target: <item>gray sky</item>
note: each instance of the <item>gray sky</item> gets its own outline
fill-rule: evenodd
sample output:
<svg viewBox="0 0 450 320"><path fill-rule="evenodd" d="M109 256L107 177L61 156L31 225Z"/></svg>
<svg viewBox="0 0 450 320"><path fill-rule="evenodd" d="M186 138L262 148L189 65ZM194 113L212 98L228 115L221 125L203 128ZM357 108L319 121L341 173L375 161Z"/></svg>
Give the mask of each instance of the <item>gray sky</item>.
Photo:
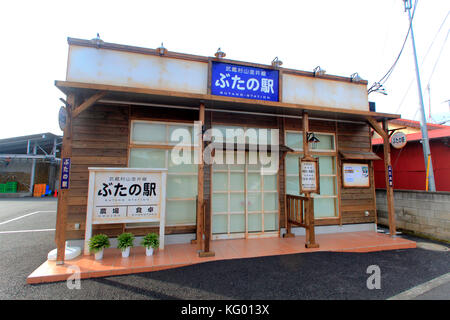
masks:
<svg viewBox="0 0 450 320"><path fill-rule="evenodd" d="M381 78L391 66L400 51L410 22L401 0L388 0L368 1L362 0L234 1L132 1L47 1L4 1L0 15L0 34L3 43L0 62L2 100L1 98L0 138L50 131L60 135L57 118L63 95L54 85L54 80L65 80L68 47L66 37L92 39L98 31L103 41L156 49L162 42L168 50L212 57L219 46L226 52L227 58L269 65L276 55L283 61L283 67L310 71L319 64L329 74L348 76L356 71L371 84ZM449 103L444 101L450 99L450 40L444 43L450 29L450 0L419 0L413 26L417 49L426 111L431 100L432 115L437 118L445 113L449 116ZM419 104L411 42L410 38L392 75L386 83L387 96L375 93L369 95L369 101L375 101L379 112L400 113L403 118L419 120ZM431 99L426 88L430 84Z"/></svg>

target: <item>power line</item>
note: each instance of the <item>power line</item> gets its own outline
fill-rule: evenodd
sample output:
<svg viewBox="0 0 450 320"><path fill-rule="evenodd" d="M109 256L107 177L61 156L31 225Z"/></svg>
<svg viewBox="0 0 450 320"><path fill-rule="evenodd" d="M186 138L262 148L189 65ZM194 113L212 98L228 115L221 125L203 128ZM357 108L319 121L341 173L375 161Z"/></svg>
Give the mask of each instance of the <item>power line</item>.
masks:
<svg viewBox="0 0 450 320"><path fill-rule="evenodd" d="M429 78L428 83L429 84L434 72L437 65L439 61L443 50L445 46L446 42L448 38L449 32L450 34L450 28L449 31L447 33L446 37L442 46L440 52L436 61L432 70L431 74Z"/></svg>
<svg viewBox="0 0 450 320"><path fill-rule="evenodd" d="M418 0L415 1L415 2L411 20L409 26L408 31L406 35L400 51L392 66L391 67L381 79L377 82L376 82L369 88L368 93L369 94L380 89L383 84L388 80L394 69L397 63L398 62L403 51L407 40L411 31L412 23L415 13L418 1Z"/></svg>
<svg viewBox="0 0 450 320"><path fill-rule="evenodd" d="M434 43L441 30L445 23L450 13L450 11L449 11L443 20L434 37L428 48L426 53L421 63L421 67L422 67ZM407 96L412 85L414 81L414 79L413 78L410 82L408 87L399 105L394 113L398 113L405 100L406 96ZM448 33L447 36L448 38Z"/></svg>

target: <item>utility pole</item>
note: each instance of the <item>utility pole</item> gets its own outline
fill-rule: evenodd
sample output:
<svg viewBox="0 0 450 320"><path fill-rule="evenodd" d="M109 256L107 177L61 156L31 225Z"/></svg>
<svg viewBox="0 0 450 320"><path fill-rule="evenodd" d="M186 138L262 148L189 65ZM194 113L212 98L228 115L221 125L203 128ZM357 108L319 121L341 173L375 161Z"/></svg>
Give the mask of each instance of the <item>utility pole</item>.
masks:
<svg viewBox="0 0 450 320"><path fill-rule="evenodd" d="M432 162L426 121L424 104L418 64L412 23L412 18L410 10L412 6L411 4L411 0L404 0L405 9L408 13L410 24L410 29L413 49L417 82L419 96L421 116L421 122L422 144L424 156L425 171L429 170L428 187L428 191L436 191L435 184L433 167ZM429 161L429 169L427 165Z"/></svg>

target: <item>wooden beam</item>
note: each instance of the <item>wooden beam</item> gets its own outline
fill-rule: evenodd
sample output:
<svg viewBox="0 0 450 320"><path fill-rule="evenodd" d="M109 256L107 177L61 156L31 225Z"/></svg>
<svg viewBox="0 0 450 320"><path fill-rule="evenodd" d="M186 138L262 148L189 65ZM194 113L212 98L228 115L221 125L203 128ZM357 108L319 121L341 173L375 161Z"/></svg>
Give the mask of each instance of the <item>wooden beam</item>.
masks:
<svg viewBox="0 0 450 320"><path fill-rule="evenodd" d="M306 226L305 231L306 240L305 247L308 248L317 248L320 246L315 243L314 210L314 200L311 196L311 192L305 192L305 196L308 198L305 202L305 222ZM309 148L309 144L307 135L309 131L309 117L307 112L303 112L303 148L304 154L303 159L307 159L311 158ZM319 177L316 177L316 184L320 181ZM301 190L301 181L299 181L299 187ZM299 165L299 171L301 168ZM317 164L318 167L318 161ZM300 170L299 173L300 176Z"/></svg>
<svg viewBox="0 0 450 320"><path fill-rule="evenodd" d="M383 142L384 155L385 177L386 189L387 203L389 226L390 235L395 237L396 233L396 226L395 211L394 202L393 187L389 183L389 167L392 170L391 162L390 147L388 131L388 127L387 120L383 120L383 129L384 133Z"/></svg>
<svg viewBox="0 0 450 320"><path fill-rule="evenodd" d="M207 182L203 190L207 188L208 192L205 199L205 192L203 195L203 209L202 207L203 217L202 221L203 223L203 228L202 233L204 236L204 241L202 238L202 250L198 253L199 257L210 257L215 255L215 252L210 250L211 235L212 223L212 210L211 206L212 200L212 164L208 163L207 166ZM213 121L212 117L212 113L209 113L208 126L212 126ZM204 115L203 119L205 123ZM205 173L203 175L205 178Z"/></svg>
<svg viewBox="0 0 450 320"><path fill-rule="evenodd" d="M57 214L55 235L55 239L57 250L56 264L64 264L65 256L65 249L67 216L69 189L64 189L59 188L57 207ZM70 158L72 153L72 109L70 106L75 106L75 96L71 94L67 97L68 105L66 106L67 112L67 118L66 125L63 136L61 154L61 160L65 158ZM60 181L62 174L62 170L63 166L61 162L60 169ZM69 182L69 187L70 189L70 180Z"/></svg>
<svg viewBox="0 0 450 320"><path fill-rule="evenodd" d="M388 137L387 133L386 133L376 120L371 117L367 117L367 120L369 124L383 139L386 137Z"/></svg>
<svg viewBox="0 0 450 320"><path fill-rule="evenodd" d="M105 91L101 91L96 93L89 98L84 101L83 103L73 110L72 115L73 118L75 118L82 112L87 109L94 104L99 100L106 95L106 92Z"/></svg>

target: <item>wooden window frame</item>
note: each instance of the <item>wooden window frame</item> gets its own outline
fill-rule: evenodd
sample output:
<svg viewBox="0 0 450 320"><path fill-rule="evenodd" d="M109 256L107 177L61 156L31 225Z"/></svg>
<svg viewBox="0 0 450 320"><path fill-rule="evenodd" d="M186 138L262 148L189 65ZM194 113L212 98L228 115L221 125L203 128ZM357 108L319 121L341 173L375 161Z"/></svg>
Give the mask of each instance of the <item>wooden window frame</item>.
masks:
<svg viewBox="0 0 450 320"><path fill-rule="evenodd" d="M165 168L169 169L169 153L174 147L179 146L178 142L172 143L169 140L169 125L178 126L176 125L185 126L189 126L193 128L195 124L191 122L162 121L150 120L132 119L130 120L128 152L127 167L130 165L130 154L132 149L161 149L165 150ZM166 142L140 142L132 140L132 135L133 125L138 122L141 123L147 123L162 124L166 126ZM168 198L167 196L166 201L196 201L197 197L178 198ZM197 226L197 220L193 223L166 224L166 227ZM197 144L181 145L182 148L189 148L189 150L194 152L199 150L199 145L197 140ZM176 175L193 176L198 177L198 169L196 173L167 173L167 178ZM139 228L143 227L139 225L126 225L126 229ZM147 225L150 227L153 225Z"/></svg>
<svg viewBox="0 0 450 320"><path fill-rule="evenodd" d="M331 196L329 195L313 195L312 198L331 198L336 199L334 207L335 209L335 215L327 217L315 217L315 221L318 221L318 224L324 223L325 224L338 224L341 218L340 201L340 187L339 183L341 172L340 174L338 165L339 157L336 140L337 134L332 132L328 132L314 131L315 134L326 135L333 136L333 150L313 149L310 148L309 152L311 157L316 156L329 156L334 157L334 161L332 163L334 174L321 174L319 169L319 173L318 180L322 177L333 177L333 190L335 195ZM286 189L287 177L298 177L294 174L288 174L286 168L286 162L285 164L284 176L285 186L285 191ZM304 155L303 149L302 151L296 150L292 152L287 152L288 156L290 154L298 155L299 157ZM284 130L284 138L286 142L286 132L299 133L303 134L303 130ZM299 186L299 192L300 190L300 184Z"/></svg>

